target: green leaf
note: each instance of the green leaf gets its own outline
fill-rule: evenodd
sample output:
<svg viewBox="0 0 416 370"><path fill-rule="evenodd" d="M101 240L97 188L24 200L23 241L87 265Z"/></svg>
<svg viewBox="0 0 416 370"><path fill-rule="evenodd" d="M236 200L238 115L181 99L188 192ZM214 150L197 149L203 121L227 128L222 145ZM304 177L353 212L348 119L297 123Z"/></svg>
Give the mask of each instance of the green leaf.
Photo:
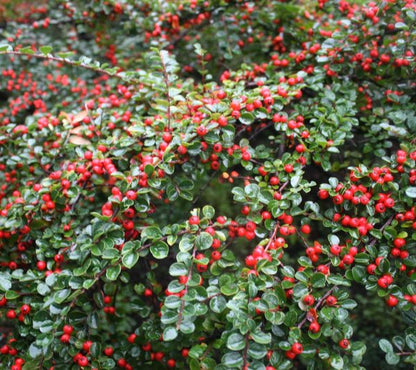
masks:
<svg viewBox="0 0 416 370"><path fill-rule="evenodd" d="M32 343L29 347L29 356L34 359L37 358L42 355L42 348L37 345L36 343Z"/></svg>
<svg viewBox="0 0 416 370"><path fill-rule="evenodd" d="M357 303L354 300L350 299L346 299L344 302L343 300L341 306L346 309L350 309L349 310L356 308L354 307L357 307Z"/></svg>
<svg viewBox="0 0 416 370"><path fill-rule="evenodd" d="M150 248L150 251L154 258L159 259L163 259L167 257L169 253L169 248L167 244L165 242L161 241L157 241L157 242L153 244Z"/></svg>
<svg viewBox="0 0 416 370"><path fill-rule="evenodd" d="M264 358L267 354L267 347L264 345L257 343L250 343L250 345L247 352L248 356L249 356L254 359L260 360Z"/></svg>
<svg viewBox="0 0 416 370"><path fill-rule="evenodd" d="M176 328L172 327L166 327L163 333L163 340L166 341L171 341L177 338L178 334Z"/></svg>
<svg viewBox="0 0 416 370"><path fill-rule="evenodd" d="M245 125L249 125L253 122L254 118L254 115L252 113L248 112L243 112L245 113L242 113L239 119L240 122Z"/></svg>
<svg viewBox="0 0 416 370"><path fill-rule="evenodd" d="M227 300L221 295L220 296L216 296L211 299L210 302L210 307L212 311L216 313L221 313L226 307Z"/></svg>
<svg viewBox="0 0 416 370"><path fill-rule="evenodd" d="M64 302L69 295L70 295L71 291L70 289L62 289L54 294L54 301L59 304Z"/></svg>
<svg viewBox="0 0 416 370"><path fill-rule="evenodd" d="M406 334L405 340L408 347L413 351L416 349L416 335L414 334L408 334L407 336Z"/></svg>
<svg viewBox="0 0 416 370"><path fill-rule="evenodd" d="M399 363L400 361L400 356L398 355L393 352L388 352L385 357L386 361L389 365L395 365Z"/></svg>
<svg viewBox="0 0 416 370"><path fill-rule="evenodd" d="M329 236L328 234L328 239L331 245L337 245L341 242L340 241L339 239L338 236L331 234Z"/></svg>
<svg viewBox="0 0 416 370"><path fill-rule="evenodd" d="M227 348L228 348L233 351L238 351L242 350L245 346L245 343L244 336L238 333L234 333L230 335L227 340Z"/></svg>
<svg viewBox="0 0 416 370"><path fill-rule="evenodd" d="M199 250L203 250L207 249L211 247L213 242L213 238L209 233L205 232L201 232L197 237L195 243L196 248Z"/></svg>
<svg viewBox="0 0 416 370"><path fill-rule="evenodd" d="M245 185L244 191L247 196L253 199L257 199L260 192L260 187L256 184L250 184L246 186Z"/></svg>
<svg viewBox="0 0 416 370"><path fill-rule="evenodd" d="M366 276L366 272L365 267L361 266L354 266L352 269L352 273L353 279L357 282L362 282L363 278Z"/></svg>
<svg viewBox="0 0 416 370"><path fill-rule="evenodd" d="M207 205L203 207L202 212L204 216L210 219L214 217L215 213L214 207Z"/></svg>
<svg viewBox="0 0 416 370"><path fill-rule="evenodd" d="M313 287L317 288L321 288L325 286L326 282L326 278L324 274L320 273L314 273L316 274L312 275L311 282Z"/></svg>
<svg viewBox="0 0 416 370"><path fill-rule="evenodd" d="M238 352L227 352L222 358L222 364L230 368L241 368L241 367L243 364L243 359L242 355Z"/></svg>
<svg viewBox="0 0 416 370"><path fill-rule="evenodd" d="M131 269L137 262L139 258L139 254L135 252L131 252L126 254L122 257L122 263L126 268Z"/></svg>
<svg viewBox="0 0 416 370"><path fill-rule="evenodd" d="M302 283L298 283L294 286L293 291L293 293L294 297L299 298L300 298L307 294L308 293L308 289L306 285Z"/></svg>
<svg viewBox="0 0 416 370"><path fill-rule="evenodd" d="M4 291L5 292L11 289L12 285L12 284L8 277L7 278L4 274L0 274L0 290Z"/></svg>
<svg viewBox="0 0 416 370"><path fill-rule="evenodd" d="M331 367L338 370L342 370L344 365L344 362L341 356L337 354L331 357L330 363Z"/></svg>
<svg viewBox="0 0 416 370"><path fill-rule="evenodd" d="M351 286L349 285L351 285L350 281L349 281L341 275L337 274L335 275L329 275L327 278L328 283L335 285Z"/></svg>
<svg viewBox="0 0 416 370"><path fill-rule="evenodd" d="M114 281L117 279L121 271L121 267L120 264L117 264L117 265L109 267L106 272L106 276L109 280Z"/></svg>
<svg viewBox="0 0 416 370"><path fill-rule="evenodd" d="M171 265L169 269L169 272L171 276L179 276L186 275L188 274L188 270L184 264L176 262Z"/></svg>
<svg viewBox="0 0 416 370"><path fill-rule="evenodd" d="M28 46L23 48L22 48L18 51L24 54L28 54L33 55L35 53L33 49L31 48L33 47Z"/></svg>
<svg viewBox="0 0 416 370"><path fill-rule="evenodd" d="M53 49L51 46L41 46L39 49L42 54L46 55L50 53Z"/></svg>
<svg viewBox="0 0 416 370"><path fill-rule="evenodd" d="M13 50L12 46L7 44L3 44L1 45L0 46L0 52L11 51Z"/></svg>
<svg viewBox="0 0 416 370"><path fill-rule="evenodd" d="M267 344L271 342L271 335L270 333L266 333L259 331L255 331L257 332L251 332L251 336L253 340L257 343L262 344Z"/></svg>
<svg viewBox="0 0 416 370"><path fill-rule="evenodd" d="M383 339L379 340L379 346L382 351L386 353L393 352L393 347L391 343L387 340L386 339Z"/></svg>
<svg viewBox="0 0 416 370"><path fill-rule="evenodd" d="M408 187L405 192L408 197L412 198L416 198L416 187Z"/></svg>
<svg viewBox="0 0 416 370"><path fill-rule="evenodd" d="M181 323L180 328L179 328L181 332L187 335L192 334L195 330L195 324L192 322L188 320L183 320Z"/></svg>
<svg viewBox="0 0 416 370"><path fill-rule="evenodd" d="M113 259L118 257L120 253L118 250L112 247L111 248L105 249L104 250L102 256L103 259Z"/></svg>
<svg viewBox="0 0 416 370"><path fill-rule="evenodd" d="M49 293L51 291L47 284L43 283L39 283L37 289L38 293L41 295L45 295Z"/></svg>
<svg viewBox="0 0 416 370"><path fill-rule="evenodd" d="M6 292L5 296L7 300L12 300L18 298L20 296L18 292L11 290L10 290Z"/></svg>
<svg viewBox="0 0 416 370"><path fill-rule="evenodd" d="M290 179L290 183L292 187L297 187L299 184L301 180L301 176L297 175L294 176Z"/></svg>
<svg viewBox="0 0 416 370"><path fill-rule="evenodd" d="M151 227L146 227L142 232L141 234L142 240L149 239L154 240L162 237L162 233L159 227L153 226L149 226Z"/></svg>

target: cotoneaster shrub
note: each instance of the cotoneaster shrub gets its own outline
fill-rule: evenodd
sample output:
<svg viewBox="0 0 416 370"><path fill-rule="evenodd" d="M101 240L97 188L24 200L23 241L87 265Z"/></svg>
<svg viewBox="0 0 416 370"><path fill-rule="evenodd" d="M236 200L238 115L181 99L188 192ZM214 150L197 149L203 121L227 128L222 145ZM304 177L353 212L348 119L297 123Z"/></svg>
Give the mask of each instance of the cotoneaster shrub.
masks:
<svg viewBox="0 0 416 370"><path fill-rule="evenodd" d="M0 54L0 364L3 369L231 369L352 369L411 368L416 365L416 233L415 204L416 192L416 56L416 3L412 0L362 2L356 1L166 1L125 0L115 1L2 1Z"/></svg>

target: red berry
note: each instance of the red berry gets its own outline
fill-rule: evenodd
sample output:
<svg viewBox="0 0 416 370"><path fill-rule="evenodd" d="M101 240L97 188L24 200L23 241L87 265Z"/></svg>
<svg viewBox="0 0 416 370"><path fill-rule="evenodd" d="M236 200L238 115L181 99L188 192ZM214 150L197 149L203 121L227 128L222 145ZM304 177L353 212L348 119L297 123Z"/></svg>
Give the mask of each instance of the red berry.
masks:
<svg viewBox="0 0 416 370"><path fill-rule="evenodd" d="M87 357L83 356L80 356L77 361L79 366L84 367L88 365L88 361Z"/></svg>
<svg viewBox="0 0 416 370"><path fill-rule="evenodd" d="M313 305L315 301L314 297L311 295L309 294L303 297L303 303L309 306Z"/></svg>
<svg viewBox="0 0 416 370"><path fill-rule="evenodd" d="M340 254L341 250L341 247L338 245L332 245L330 248L330 252L334 255L336 256Z"/></svg>
<svg viewBox="0 0 416 370"><path fill-rule="evenodd" d="M303 225L302 224L301 231L302 233L306 234L310 234L311 230L311 227L307 224Z"/></svg>
<svg viewBox="0 0 416 370"><path fill-rule="evenodd" d="M69 343L70 339L70 335L68 334L64 334L60 337L60 341L63 343Z"/></svg>
<svg viewBox="0 0 416 370"><path fill-rule="evenodd" d="M344 339L346 338L342 339L339 343L339 346L344 349L348 348L350 344L351 343L347 340L349 339Z"/></svg>
<svg viewBox="0 0 416 370"><path fill-rule="evenodd" d="M25 304L21 306L20 310L23 315L26 315L30 313L31 309L31 307L27 304Z"/></svg>
<svg viewBox="0 0 416 370"><path fill-rule="evenodd" d="M335 297L331 295L329 296L328 296L326 300L326 304L329 306L334 306L337 302L337 301L336 297Z"/></svg>
<svg viewBox="0 0 416 370"><path fill-rule="evenodd" d="M91 347L93 343L91 341L87 341L83 343L82 348L85 352L89 352L90 348Z"/></svg>
<svg viewBox="0 0 416 370"><path fill-rule="evenodd" d="M328 191L324 189L320 189L318 192L318 197L323 200L323 199L327 199L329 196L329 195Z"/></svg>
<svg viewBox="0 0 416 370"><path fill-rule="evenodd" d="M71 335L71 334L73 331L73 327L70 325L65 325L63 328L63 332L66 334Z"/></svg>
<svg viewBox="0 0 416 370"><path fill-rule="evenodd" d="M199 225L200 221L199 217L197 216L191 216L188 221L189 221L189 224L192 225Z"/></svg>
<svg viewBox="0 0 416 370"><path fill-rule="evenodd" d="M169 359L167 362L167 366L170 368L174 368L176 365L176 361L173 359Z"/></svg>
<svg viewBox="0 0 416 370"><path fill-rule="evenodd" d="M309 331L313 332L311 333L316 333L320 331L320 324L317 322L315 321L311 323L309 327Z"/></svg>
<svg viewBox="0 0 416 370"><path fill-rule="evenodd" d="M291 350L295 355L301 354L303 351L303 347L301 343L297 342L296 342L292 345Z"/></svg>
<svg viewBox="0 0 416 370"><path fill-rule="evenodd" d="M398 304L398 300L395 296L391 295L390 294L387 300L386 299L386 303L389 307L393 307L397 305Z"/></svg>
<svg viewBox="0 0 416 370"><path fill-rule="evenodd" d="M134 333L133 333L129 335L127 339L129 341L127 342L134 343L137 337L138 336Z"/></svg>
<svg viewBox="0 0 416 370"><path fill-rule="evenodd" d="M113 355L114 351L114 349L110 346L106 347L104 350L104 354L109 357Z"/></svg>

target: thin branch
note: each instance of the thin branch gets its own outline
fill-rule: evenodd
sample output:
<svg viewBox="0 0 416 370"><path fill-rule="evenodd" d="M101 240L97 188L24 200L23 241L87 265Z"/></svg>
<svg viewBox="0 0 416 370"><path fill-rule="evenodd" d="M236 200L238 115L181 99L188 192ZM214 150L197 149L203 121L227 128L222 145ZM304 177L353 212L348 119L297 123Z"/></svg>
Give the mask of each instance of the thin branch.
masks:
<svg viewBox="0 0 416 370"><path fill-rule="evenodd" d="M277 221L272 234L265 249L265 251L267 251L271 245L276 236L277 231L280 227L280 223L278 222Z"/></svg>
<svg viewBox="0 0 416 370"><path fill-rule="evenodd" d="M196 248L194 247L192 255L192 262L189 268L188 272L187 279L184 290L184 293L181 298L181 305L178 314L178 320L176 325L176 329L179 330L183 317L183 313L185 306L185 300L183 296L187 294L189 281L192 277L193 269L193 260L195 257L196 252Z"/></svg>
<svg viewBox="0 0 416 370"><path fill-rule="evenodd" d="M162 71L164 79L164 82L166 86L166 95L168 104L167 108L168 128L170 131L171 119L171 99L169 91L169 77L167 73L166 66L163 60L163 57L161 53L159 53L162 67Z"/></svg>
<svg viewBox="0 0 416 370"><path fill-rule="evenodd" d="M308 248L308 244L306 240L303 236L296 227L296 233L298 236L302 241L306 248Z"/></svg>
<svg viewBox="0 0 416 370"><path fill-rule="evenodd" d="M383 233L384 229L388 226L390 225L394 218L394 215L392 215L379 230L380 233ZM372 246L377 242L377 238L373 238L373 240L367 245Z"/></svg>
<svg viewBox="0 0 416 370"><path fill-rule="evenodd" d="M314 307L315 311L316 310L322 305L324 301L333 291L333 290L338 287L335 284L331 289L326 292L317 302ZM298 325L298 327L300 330L305 323L306 323L307 319L308 316L306 314L304 318Z"/></svg>
<svg viewBox="0 0 416 370"><path fill-rule="evenodd" d="M247 361L247 356L249 345L249 334L248 332L245 336L245 344L243 352L243 365L242 369L245 370L247 369L248 362Z"/></svg>
<svg viewBox="0 0 416 370"><path fill-rule="evenodd" d="M51 54L38 54L36 53L32 54L19 51L10 50L8 51L1 51L0 54L1 55L23 56L32 57L39 59L49 60L54 62L63 63L71 66L80 67L88 70L106 75L110 77L114 77L120 79L124 81L138 84L140 81L136 79L130 79L120 75L119 72L114 72L95 66L86 64L81 61L73 61L66 58L62 58L50 55Z"/></svg>

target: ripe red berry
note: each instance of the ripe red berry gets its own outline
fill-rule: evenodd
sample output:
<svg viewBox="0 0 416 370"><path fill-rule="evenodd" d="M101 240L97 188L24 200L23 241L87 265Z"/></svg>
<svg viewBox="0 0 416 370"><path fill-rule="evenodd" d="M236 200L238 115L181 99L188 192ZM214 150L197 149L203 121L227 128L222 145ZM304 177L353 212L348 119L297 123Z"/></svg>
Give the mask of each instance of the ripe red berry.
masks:
<svg viewBox="0 0 416 370"><path fill-rule="evenodd" d="M82 348L85 352L89 352L90 348L92 345L93 344L92 341L87 341L83 343Z"/></svg>
<svg viewBox="0 0 416 370"><path fill-rule="evenodd" d="M301 354L303 351L303 347L301 343L297 342L293 343L293 344L291 348L291 351L296 355Z"/></svg>
<svg viewBox="0 0 416 370"><path fill-rule="evenodd" d="M46 267L46 262L44 261L38 261L37 263L37 267L39 271L43 271Z"/></svg>
<svg viewBox="0 0 416 370"><path fill-rule="evenodd" d="M315 321L311 323L309 327L309 331L311 331L313 333L318 333L320 330L320 324L317 322Z"/></svg>
<svg viewBox="0 0 416 370"><path fill-rule="evenodd" d="M327 199L329 196L329 195L328 191L324 189L320 189L318 192L318 197L323 200L323 199Z"/></svg>
<svg viewBox="0 0 416 370"><path fill-rule="evenodd" d="M127 190L126 197L131 200L135 200L137 197L137 192L132 190L129 190L128 192Z"/></svg>
<svg viewBox="0 0 416 370"><path fill-rule="evenodd" d="M173 359L169 359L167 362L167 366L170 368L174 368L176 365L176 361Z"/></svg>
<svg viewBox="0 0 416 370"><path fill-rule="evenodd" d="M301 232L305 234L310 234L311 230L311 229L310 225L306 224L305 224L301 226Z"/></svg>
<svg viewBox="0 0 416 370"><path fill-rule="evenodd" d="M329 296L328 296L326 300L326 304L329 306L334 306L337 302L337 301L336 297L335 297L331 295Z"/></svg>
<svg viewBox="0 0 416 370"><path fill-rule="evenodd" d="M154 355L155 360L157 361L161 361L163 359L164 355L164 353L162 352L156 352Z"/></svg>
<svg viewBox="0 0 416 370"><path fill-rule="evenodd" d="M63 328L63 332L66 334L71 335L71 334L73 331L73 327L70 325L65 325Z"/></svg>
<svg viewBox="0 0 416 370"><path fill-rule="evenodd" d="M70 339L70 335L68 334L64 334L60 337L60 341L63 343L69 343Z"/></svg>
<svg viewBox="0 0 416 370"><path fill-rule="evenodd" d="M21 306L20 310L23 315L26 315L30 313L31 309L31 307L27 304L25 304Z"/></svg>
<svg viewBox="0 0 416 370"><path fill-rule="evenodd" d="M390 294L387 300L386 299L386 303L389 307L393 307L397 305L398 304L398 300L395 296L391 295Z"/></svg>
<svg viewBox="0 0 416 370"><path fill-rule="evenodd" d="M334 255L336 256L340 254L341 250L341 247L338 245L332 245L330 248L330 252Z"/></svg>
<svg viewBox="0 0 416 370"><path fill-rule="evenodd" d="M189 224L192 225L199 225L200 221L199 217L197 216L191 216L188 221L189 221Z"/></svg>
<svg viewBox="0 0 416 370"><path fill-rule="evenodd" d="M396 248L401 248L406 244L406 240L401 238L398 238L394 239L393 243Z"/></svg>
<svg viewBox="0 0 416 370"><path fill-rule="evenodd" d="M127 342L134 343L137 337L138 336L134 333L133 333L129 335L127 339L129 341Z"/></svg>
<svg viewBox="0 0 416 370"><path fill-rule="evenodd" d="M314 297L311 295L309 294L303 297L303 303L309 306L313 305L315 301Z"/></svg>
<svg viewBox="0 0 416 370"><path fill-rule="evenodd" d="M292 360L293 359L296 357L296 354L291 350L288 351L287 352L286 350L285 355L287 358Z"/></svg>
<svg viewBox="0 0 416 370"><path fill-rule="evenodd" d="M348 348L350 344L351 343L347 340L349 339L344 339L346 338L342 339L343 340L339 341L339 346L344 349Z"/></svg>
<svg viewBox="0 0 416 370"><path fill-rule="evenodd" d="M77 361L79 366L84 367L88 365L88 361L87 357L83 356L80 356Z"/></svg>
<svg viewBox="0 0 416 370"><path fill-rule="evenodd" d="M104 354L109 357L113 355L114 351L114 349L110 346L106 347L104 350Z"/></svg>
<svg viewBox="0 0 416 370"><path fill-rule="evenodd" d="M221 253L217 251L213 251L211 254L212 259L215 261L219 260L220 258L221 260Z"/></svg>
<svg viewBox="0 0 416 370"><path fill-rule="evenodd" d="M286 164L284 167L285 172L289 173L293 172L293 165L291 164Z"/></svg>

